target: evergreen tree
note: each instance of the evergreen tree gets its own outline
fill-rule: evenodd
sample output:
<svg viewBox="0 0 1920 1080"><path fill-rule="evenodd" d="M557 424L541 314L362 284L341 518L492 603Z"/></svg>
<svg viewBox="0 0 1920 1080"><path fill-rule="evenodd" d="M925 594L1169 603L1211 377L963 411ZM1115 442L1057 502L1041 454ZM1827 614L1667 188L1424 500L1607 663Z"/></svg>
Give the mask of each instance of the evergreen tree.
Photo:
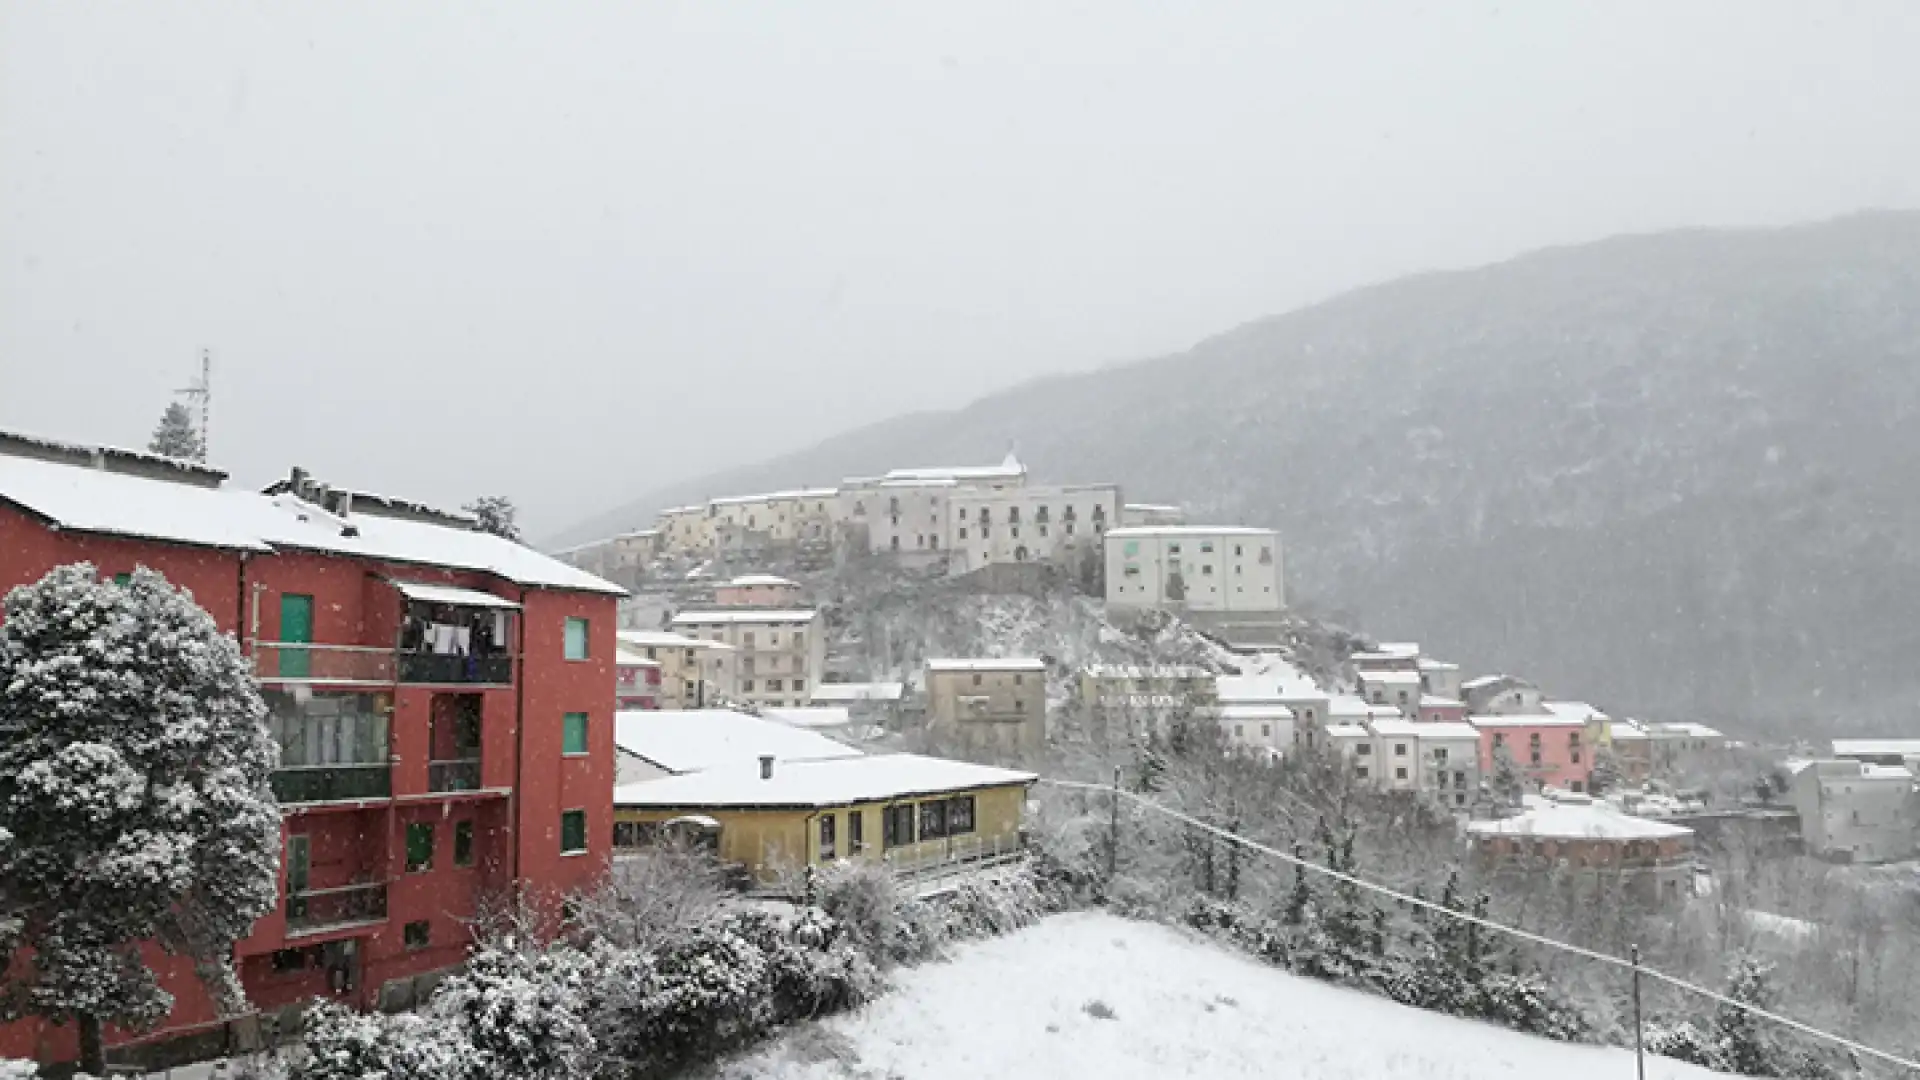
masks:
<svg viewBox="0 0 1920 1080"><path fill-rule="evenodd" d="M1621 772L1617 755L1611 746L1603 744L1594 749L1588 790L1595 795L1600 795L1619 786L1621 776Z"/></svg>
<svg viewBox="0 0 1920 1080"><path fill-rule="evenodd" d="M1784 1076L1763 1026L1765 1022L1738 1008L1722 1004L1715 1016L1712 1039L1719 1067L1727 1071L1749 1076ZM1739 953L1731 961L1726 995L1735 1001L1763 1009L1772 1006L1771 967L1749 954Z"/></svg>
<svg viewBox="0 0 1920 1080"><path fill-rule="evenodd" d="M517 524L517 507L507 496L491 495L481 497L461 508L475 517L478 530L516 542L521 542L521 534Z"/></svg>
<svg viewBox="0 0 1920 1080"><path fill-rule="evenodd" d="M230 946L275 905L281 818L267 781L278 760L262 701L235 640L219 631L210 615L151 569L137 569L126 586L100 582L90 564L57 567L38 583L15 589L6 599L0 634L0 728L11 729L0 753L0 894L31 960L14 968L16 999L24 1011L80 1025L83 1070L103 1073L102 1024L142 1028L165 1017L172 1002L142 958L140 944L149 940L193 960L218 1005L236 1011L244 1002L230 963Z"/></svg>
<svg viewBox="0 0 1920 1080"><path fill-rule="evenodd" d="M182 404L175 402L168 405L149 442L148 449L151 453L178 459L200 462L205 462L206 450L191 412Z"/></svg>
<svg viewBox="0 0 1920 1080"><path fill-rule="evenodd" d="M1294 843L1292 851L1296 862L1293 886L1283 916L1283 921L1287 926L1300 927L1304 925L1313 909L1313 895L1307 867L1298 864L1305 861L1304 848L1298 843Z"/></svg>
<svg viewBox="0 0 1920 1080"><path fill-rule="evenodd" d="M1525 780L1509 749L1504 744L1496 747L1493 753L1493 769L1490 781L1494 795L1504 806L1515 807L1521 806L1525 788Z"/></svg>

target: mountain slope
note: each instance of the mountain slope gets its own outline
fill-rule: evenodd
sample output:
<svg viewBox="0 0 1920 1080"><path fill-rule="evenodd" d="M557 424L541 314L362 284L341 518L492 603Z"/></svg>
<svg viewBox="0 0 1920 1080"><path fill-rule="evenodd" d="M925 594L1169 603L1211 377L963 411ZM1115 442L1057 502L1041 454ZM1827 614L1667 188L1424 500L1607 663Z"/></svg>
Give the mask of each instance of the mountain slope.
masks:
<svg viewBox="0 0 1920 1080"><path fill-rule="evenodd" d="M1242 327L1173 356L1032 383L951 412L904 417L854 432L777 461L659 493L578 531L591 535L673 501L915 464L994 459L1013 441L1042 481L1119 480L1133 500L1182 502L1199 518L1277 525L1289 545L1290 590L1377 633L1419 639L1478 668L1526 671L1560 695L1588 697L1617 711L1741 721L1838 721L1920 732L1912 707L1920 698L1920 629L1906 613L1920 607L1920 507L1910 483L1920 457L1920 213L1876 213L1783 230L1670 232L1545 251L1486 268L1408 278Z"/></svg>
<svg viewBox="0 0 1920 1080"><path fill-rule="evenodd" d="M864 1080L872 1078L1082 1077L1121 1080L1167 1077L1468 1078L1599 1080L1634 1075L1631 1051L1556 1043L1483 1024L1407 1008L1389 1001L1284 973L1159 925L1089 912L1056 916L1005 938L961 946L952 962L905 970L899 986L859 1012L802 1027L765 1050L715 1070L718 1080ZM1650 1055L1646 1075L1654 1080L1708 1080L1725 1075Z"/></svg>

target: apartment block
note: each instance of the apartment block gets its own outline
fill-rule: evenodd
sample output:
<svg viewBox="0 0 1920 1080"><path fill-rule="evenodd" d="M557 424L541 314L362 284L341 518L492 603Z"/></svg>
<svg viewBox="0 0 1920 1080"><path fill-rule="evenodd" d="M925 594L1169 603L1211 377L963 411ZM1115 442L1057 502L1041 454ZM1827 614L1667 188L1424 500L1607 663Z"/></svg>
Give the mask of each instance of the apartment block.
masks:
<svg viewBox="0 0 1920 1080"><path fill-rule="evenodd" d="M968 756L1000 759L1035 755L1044 750L1046 739L1046 671L1044 662L1036 658L928 659L925 674L929 730Z"/></svg>
<svg viewBox="0 0 1920 1080"><path fill-rule="evenodd" d="M1221 526L1172 526L1113 529L1105 533L1105 600L1110 608L1162 608L1195 612L1275 613L1285 607L1280 543L1275 530Z"/></svg>
<svg viewBox="0 0 1920 1080"><path fill-rule="evenodd" d="M729 609L725 610L682 611L673 618L671 625L676 632L729 646L733 651L734 700L749 704L779 707L807 706L825 668L825 633L815 611L803 609Z"/></svg>

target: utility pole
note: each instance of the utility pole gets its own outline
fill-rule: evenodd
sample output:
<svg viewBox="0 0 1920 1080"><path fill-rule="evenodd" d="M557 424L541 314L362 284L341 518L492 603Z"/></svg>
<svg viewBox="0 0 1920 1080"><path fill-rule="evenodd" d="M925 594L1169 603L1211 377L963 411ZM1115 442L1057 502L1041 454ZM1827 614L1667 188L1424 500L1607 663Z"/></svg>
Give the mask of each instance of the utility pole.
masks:
<svg viewBox="0 0 1920 1080"><path fill-rule="evenodd" d="M1110 889L1117 871L1117 856L1119 845L1120 805L1120 789L1121 771L1119 766L1114 766L1111 796L1110 839L1107 862L1107 878Z"/></svg>
<svg viewBox="0 0 1920 1080"><path fill-rule="evenodd" d="M1639 946L1635 943L1631 948L1632 978L1632 1002L1634 1014L1634 1045L1636 1057L1636 1073L1638 1080L1645 1080L1645 1069L1641 999L1641 967Z"/></svg>
<svg viewBox="0 0 1920 1080"><path fill-rule="evenodd" d="M211 389L211 366L210 349L203 347L201 354L201 371L199 379L196 383L176 391L177 395L185 398L197 408L199 415L202 461L206 461L209 450Z"/></svg>

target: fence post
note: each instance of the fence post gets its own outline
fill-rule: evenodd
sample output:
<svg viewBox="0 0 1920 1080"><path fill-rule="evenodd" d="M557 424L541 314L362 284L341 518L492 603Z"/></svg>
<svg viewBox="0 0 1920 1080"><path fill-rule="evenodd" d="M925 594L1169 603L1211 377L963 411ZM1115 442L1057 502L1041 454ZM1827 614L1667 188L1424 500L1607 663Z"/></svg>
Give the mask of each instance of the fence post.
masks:
<svg viewBox="0 0 1920 1080"><path fill-rule="evenodd" d="M1114 766L1112 788L1110 794L1110 830L1107 873L1107 882L1110 887L1117 873L1117 854L1119 842L1120 794L1120 781L1121 771L1119 766Z"/></svg>
<svg viewBox="0 0 1920 1080"><path fill-rule="evenodd" d="M1636 1072L1637 1080L1645 1080L1645 1066L1641 992L1641 967L1639 946L1636 944L1631 946L1630 953L1632 965L1632 1001L1634 1017L1634 1046L1636 1057Z"/></svg>

